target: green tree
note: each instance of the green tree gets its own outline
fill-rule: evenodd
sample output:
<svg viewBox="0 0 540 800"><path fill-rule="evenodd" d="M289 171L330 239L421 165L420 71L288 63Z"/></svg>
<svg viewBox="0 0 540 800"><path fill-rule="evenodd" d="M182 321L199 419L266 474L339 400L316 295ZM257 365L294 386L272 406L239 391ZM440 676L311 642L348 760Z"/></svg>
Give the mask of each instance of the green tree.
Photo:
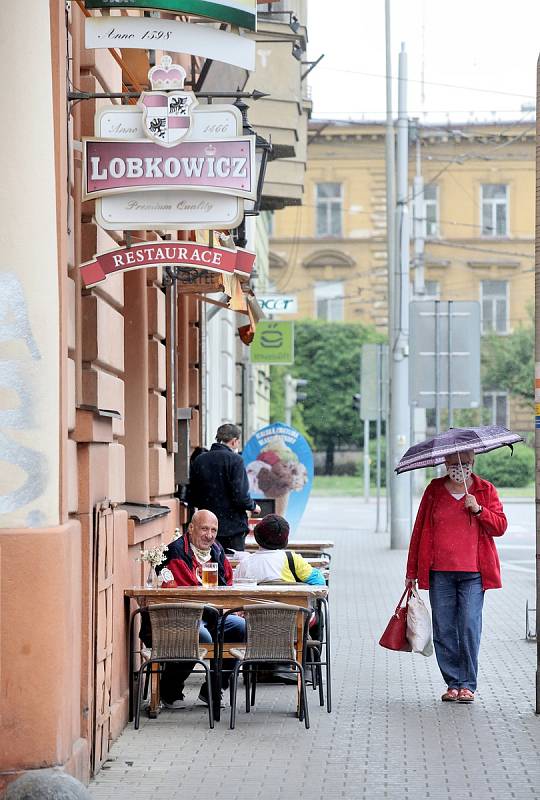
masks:
<svg viewBox="0 0 540 800"><path fill-rule="evenodd" d="M352 406L353 395L359 392L361 349L363 343L382 341L382 337L372 328L359 324L326 322L318 320L295 322L295 364L290 368L276 368L272 370L272 385L271 414L274 421L283 420L284 413L283 392L283 376L288 370L294 376L308 379L309 383L305 389L308 398L293 411L293 425L304 427L318 450L324 450L326 454L325 473L331 475L333 471L334 452L337 447L361 445L362 439L362 427L357 413Z"/></svg>
<svg viewBox="0 0 540 800"><path fill-rule="evenodd" d="M505 391L530 403L534 395L534 327L531 323L518 327L511 335L503 336L491 334L483 339L482 356L483 388L488 389Z"/></svg>

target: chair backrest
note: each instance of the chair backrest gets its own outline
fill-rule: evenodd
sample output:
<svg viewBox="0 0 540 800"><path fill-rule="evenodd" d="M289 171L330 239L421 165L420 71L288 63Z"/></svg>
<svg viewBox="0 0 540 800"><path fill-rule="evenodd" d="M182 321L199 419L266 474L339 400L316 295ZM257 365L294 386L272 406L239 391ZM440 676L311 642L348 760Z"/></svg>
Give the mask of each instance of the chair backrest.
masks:
<svg viewBox="0 0 540 800"><path fill-rule="evenodd" d="M281 660L295 660L295 642L298 614L307 612L300 607L281 603L265 603L254 605L246 605L243 609L246 622L246 647L245 658L264 661Z"/></svg>
<svg viewBox="0 0 540 800"><path fill-rule="evenodd" d="M188 658L199 659L199 629L205 604L187 603L169 603L149 605L148 610L152 634L152 646L151 659L165 658L178 659Z"/></svg>

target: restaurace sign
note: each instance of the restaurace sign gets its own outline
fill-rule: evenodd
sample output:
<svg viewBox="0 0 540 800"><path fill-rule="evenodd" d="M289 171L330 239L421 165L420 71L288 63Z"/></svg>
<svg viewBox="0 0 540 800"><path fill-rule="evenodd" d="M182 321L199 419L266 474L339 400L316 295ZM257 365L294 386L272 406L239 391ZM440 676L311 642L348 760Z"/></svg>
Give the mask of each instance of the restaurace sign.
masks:
<svg viewBox="0 0 540 800"><path fill-rule="evenodd" d="M166 266L192 267L217 272L247 276L251 274L255 258L254 254L242 249L233 250L225 248L210 247L192 242L166 241L164 242L147 242L120 249L115 249L96 256L93 260L81 265L81 277L85 287L94 285L105 279L107 275L145 267Z"/></svg>
<svg viewBox="0 0 540 800"><path fill-rule="evenodd" d="M242 27L252 30L256 30L257 10L257 0L85 0L86 9L134 8L153 9L176 13L197 15L228 23L238 27Z"/></svg>
<svg viewBox="0 0 540 800"><path fill-rule="evenodd" d="M96 114L96 136L83 141L83 200L97 199L96 216L99 224L106 229L148 230L158 228L186 229L203 228L213 229L236 227L243 215L243 201L256 199L255 137L241 135L242 121L240 113L232 106L208 106L199 108L194 93L183 90L186 72L166 55L161 64L148 71L153 91L143 92L136 109L131 106L102 110Z"/></svg>

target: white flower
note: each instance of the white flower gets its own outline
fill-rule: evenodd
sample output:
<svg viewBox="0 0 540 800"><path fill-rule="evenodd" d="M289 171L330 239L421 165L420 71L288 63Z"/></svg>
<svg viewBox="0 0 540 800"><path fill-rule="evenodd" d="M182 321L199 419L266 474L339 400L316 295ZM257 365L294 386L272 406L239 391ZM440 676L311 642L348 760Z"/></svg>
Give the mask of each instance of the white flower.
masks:
<svg viewBox="0 0 540 800"><path fill-rule="evenodd" d="M166 560L165 552L167 549L168 545L163 543L148 549L144 549L140 551L140 556L138 561L146 562L150 564L154 567L158 566Z"/></svg>

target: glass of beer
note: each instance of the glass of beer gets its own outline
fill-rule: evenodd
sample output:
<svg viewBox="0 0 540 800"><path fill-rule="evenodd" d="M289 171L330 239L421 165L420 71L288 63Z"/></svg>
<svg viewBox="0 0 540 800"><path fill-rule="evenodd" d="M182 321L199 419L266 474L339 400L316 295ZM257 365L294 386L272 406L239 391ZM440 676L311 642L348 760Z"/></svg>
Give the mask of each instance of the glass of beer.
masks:
<svg viewBox="0 0 540 800"><path fill-rule="evenodd" d="M203 587L211 588L218 585L218 564L215 562L207 562L202 564L202 583Z"/></svg>

